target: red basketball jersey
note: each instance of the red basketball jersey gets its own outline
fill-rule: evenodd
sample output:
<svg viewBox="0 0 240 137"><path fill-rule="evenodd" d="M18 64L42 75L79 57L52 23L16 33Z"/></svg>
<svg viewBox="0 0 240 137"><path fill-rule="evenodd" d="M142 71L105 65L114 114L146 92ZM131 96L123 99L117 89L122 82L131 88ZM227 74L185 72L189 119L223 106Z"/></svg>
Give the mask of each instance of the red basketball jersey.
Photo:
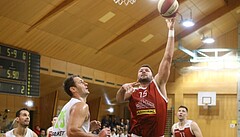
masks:
<svg viewBox="0 0 240 137"><path fill-rule="evenodd" d="M139 136L146 137L156 137L163 136L166 125L167 113L167 100L162 94L159 89L154 79L147 88L136 88L131 97L129 101L129 109L131 113L131 126L130 133L132 133Z"/></svg>
<svg viewBox="0 0 240 137"><path fill-rule="evenodd" d="M195 137L195 134L194 136L191 130L191 127L190 126L192 122L191 120L187 120L185 124L181 129L179 126L179 122L174 124L173 127L173 129L174 133L172 133L176 136L174 137Z"/></svg>

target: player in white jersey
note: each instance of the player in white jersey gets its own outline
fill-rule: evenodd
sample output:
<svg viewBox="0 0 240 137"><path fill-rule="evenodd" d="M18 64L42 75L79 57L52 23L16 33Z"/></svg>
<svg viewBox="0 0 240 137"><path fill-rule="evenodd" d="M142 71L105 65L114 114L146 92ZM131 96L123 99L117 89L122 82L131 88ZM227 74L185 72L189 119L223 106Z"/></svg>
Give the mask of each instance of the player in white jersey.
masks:
<svg viewBox="0 0 240 137"><path fill-rule="evenodd" d="M55 137L96 137L94 136L105 137L110 136L110 129L108 128L104 128L104 129L100 131L98 135L89 132L100 128L101 126L100 122L98 121L94 121L90 122L90 118L89 107L87 103L86 104L87 96L88 96L90 92L88 90L88 84L81 79L78 75L72 75L64 81L64 89L67 94L71 97L71 100L63 107L53 128L52 136Z"/></svg>
<svg viewBox="0 0 240 137"><path fill-rule="evenodd" d="M57 120L57 116L54 116L51 122L52 124L52 126L47 129L47 136L45 137L51 137L52 135L53 126L54 126Z"/></svg>
<svg viewBox="0 0 240 137"><path fill-rule="evenodd" d="M30 129L28 128L30 120L30 116L29 111L27 108L23 108L21 109L16 112L16 116L15 120L17 123L17 127L9 131L4 135L7 137L38 137L37 134Z"/></svg>

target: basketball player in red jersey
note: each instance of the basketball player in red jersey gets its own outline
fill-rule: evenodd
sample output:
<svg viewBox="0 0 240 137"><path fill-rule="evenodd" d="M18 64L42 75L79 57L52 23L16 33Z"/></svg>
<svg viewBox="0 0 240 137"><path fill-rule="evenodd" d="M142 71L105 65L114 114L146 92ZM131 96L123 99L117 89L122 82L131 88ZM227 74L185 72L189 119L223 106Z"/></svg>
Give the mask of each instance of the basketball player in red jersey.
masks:
<svg viewBox="0 0 240 137"><path fill-rule="evenodd" d="M161 62L159 66L158 72L154 78L153 73L151 69L148 65L142 65L138 71L138 82L128 83L124 84L118 91L116 97L117 102L121 102L129 100L129 109L131 113L131 125L130 132L133 137L163 137L166 124L167 114L167 99L166 84L168 80L170 73L170 69L172 61L174 50L174 30L175 18L166 18L167 25L169 30L167 43L164 55Z"/></svg>
<svg viewBox="0 0 240 137"><path fill-rule="evenodd" d="M203 136L199 127L197 123L191 120L187 120L188 108L184 106L180 106L178 109L177 116L179 120L179 122L174 124L172 127L172 129L173 137L203 137Z"/></svg>

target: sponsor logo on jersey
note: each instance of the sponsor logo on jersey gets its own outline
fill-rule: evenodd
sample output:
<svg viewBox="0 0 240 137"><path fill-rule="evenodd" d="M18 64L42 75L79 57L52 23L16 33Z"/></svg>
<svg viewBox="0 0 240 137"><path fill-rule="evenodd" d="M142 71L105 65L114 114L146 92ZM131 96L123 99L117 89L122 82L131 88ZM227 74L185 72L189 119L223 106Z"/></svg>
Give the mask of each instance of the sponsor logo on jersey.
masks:
<svg viewBox="0 0 240 137"><path fill-rule="evenodd" d="M137 115L151 114L156 114L156 110L154 109L148 109L144 110L139 110L137 111Z"/></svg>

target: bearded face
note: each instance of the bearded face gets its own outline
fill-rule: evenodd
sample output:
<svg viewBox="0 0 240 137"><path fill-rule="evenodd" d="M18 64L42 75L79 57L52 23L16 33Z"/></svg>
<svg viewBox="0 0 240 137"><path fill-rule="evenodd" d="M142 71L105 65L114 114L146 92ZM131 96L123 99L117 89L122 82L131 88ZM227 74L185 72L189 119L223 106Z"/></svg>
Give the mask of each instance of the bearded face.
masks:
<svg viewBox="0 0 240 137"><path fill-rule="evenodd" d="M148 83L152 81L153 76L152 75L152 70L151 72L150 68L146 67L141 67L138 72L138 82L143 83Z"/></svg>
<svg viewBox="0 0 240 137"><path fill-rule="evenodd" d="M152 81L152 78L145 77L147 78L140 78L139 77L138 82L143 83L148 83Z"/></svg>

